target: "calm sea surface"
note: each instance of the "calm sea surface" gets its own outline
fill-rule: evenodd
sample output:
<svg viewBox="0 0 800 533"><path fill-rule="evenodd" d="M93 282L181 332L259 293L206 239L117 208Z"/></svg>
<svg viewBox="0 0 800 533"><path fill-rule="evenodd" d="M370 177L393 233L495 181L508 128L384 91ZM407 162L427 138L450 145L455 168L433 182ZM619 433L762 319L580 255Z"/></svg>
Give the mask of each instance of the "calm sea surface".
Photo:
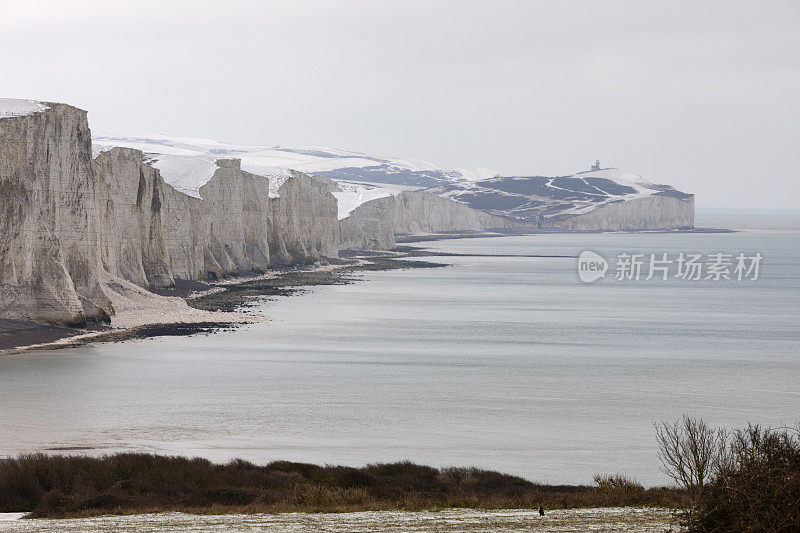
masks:
<svg viewBox="0 0 800 533"><path fill-rule="evenodd" d="M698 213L698 226L747 228L734 234L621 234L553 235L443 241L421 244L433 250L485 256L434 258L453 265L449 268L366 273L361 283L319 288L300 296L261 302L258 310L274 320L212 335L153 339L0 357L0 455L55 449L94 454L122 450L198 455L220 460L238 457L259 461L282 459L323 463L359 464L406 459L434 465L473 465L495 469L544 482L589 483L596 472L626 472L648 485L667 482L658 469L652 423L689 413L728 427L754 422L775 426L800 422L800 215L796 212L773 213L710 211ZM588 285L578 281L575 256L588 248L611 260L619 253L761 253L764 257L758 281L615 281L613 267L605 279ZM565 258L492 256L569 255Z"/></svg>

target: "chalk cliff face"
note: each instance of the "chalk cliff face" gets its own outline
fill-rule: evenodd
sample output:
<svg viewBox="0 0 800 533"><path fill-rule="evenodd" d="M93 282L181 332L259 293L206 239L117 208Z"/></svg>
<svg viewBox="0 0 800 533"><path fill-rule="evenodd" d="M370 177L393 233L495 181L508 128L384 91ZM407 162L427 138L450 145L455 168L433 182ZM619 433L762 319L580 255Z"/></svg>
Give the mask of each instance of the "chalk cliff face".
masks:
<svg viewBox="0 0 800 533"><path fill-rule="evenodd" d="M607 204L586 213L562 218L555 217L542 222L542 228L573 230L595 230L599 231L618 230L649 230L672 229L688 229L694 227L694 198L691 194L681 197L654 195L621 202Z"/></svg>
<svg viewBox="0 0 800 533"><path fill-rule="evenodd" d="M211 174L202 170L215 167L213 161L220 157L240 157L244 169L257 174L270 175L293 169L321 178L332 179L339 187L340 191L333 191L339 202L339 220L346 218L354 208L366 202L413 188L430 196L438 196L532 227L597 230L650 229L655 222L659 229L683 228L692 205L691 196L668 185L654 183L637 174L611 167L602 168L597 160L590 170L557 176L501 176L487 169L443 169L425 161L377 156L328 148L240 145L233 145L214 141L154 135L99 138L98 144L105 146L128 146L142 148L162 172L167 182L191 195ZM666 209L660 213L643 213L642 208L649 205L654 209ZM603 210L596 215L583 217L595 209ZM653 201L638 202L645 197L652 197ZM623 219L615 219L613 214L619 214ZM605 219L608 225L599 224Z"/></svg>
<svg viewBox="0 0 800 533"><path fill-rule="evenodd" d="M141 150L115 147L91 159L91 140L85 112L63 104L36 104L34 111L12 116L0 114L0 315L11 318L32 318L56 323L81 324L88 320L105 320L114 310L105 291L109 278L129 281L144 288L170 287L178 279L198 279L261 271L273 264L307 262L338 255L339 233L336 201L330 191L335 183L294 172L278 189L279 197L271 198L268 178L241 171L239 159L219 159L214 174L199 190L200 199L178 191L162 180L159 170L144 162ZM277 251L273 261L270 256L270 247Z"/></svg>
<svg viewBox="0 0 800 533"><path fill-rule="evenodd" d="M380 198L366 202L357 207L345 218L340 221L342 249L362 250L391 249L395 246L395 234L400 233L416 234L458 230L468 230L479 231L492 228L496 229L520 226L523 224L507 218L496 216L444 198L413 191L403 191L396 195Z"/></svg>
<svg viewBox="0 0 800 533"><path fill-rule="evenodd" d="M496 216L444 198L413 191L405 191L396 196L398 203L398 209L395 220L395 233L423 233L453 230L481 230L489 228L500 228L513 227L519 224L507 218Z"/></svg>
<svg viewBox="0 0 800 533"><path fill-rule="evenodd" d="M274 264L283 265L294 263L307 263L323 257L338 257L340 234L337 216L337 202L331 192L335 185L330 180L317 178L298 172L292 171L289 176L277 190L279 196L270 200L272 228L270 246Z"/></svg>
<svg viewBox="0 0 800 533"><path fill-rule="evenodd" d="M0 306L7 317L30 317L65 323L82 323L85 319L104 320L113 310L99 283L100 255L99 220L91 155L91 144L86 112L63 104L47 104L47 109L24 115L0 118L0 278Z"/></svg>
<svg viewBox="0 0 800 533"><path fill-rule="evenodd" d="M99 145L141 147L170 184L192 195L212 174L203 170L215 167L213 162L220 157L238 157L244 170L265 176L285 173L288 169L301 170L315 177L332 180L339 189L332 191L338 202L340 220L347 218L355 208L373 200L397 194L401 190L415 189L429 196L438 196L502 218L512 219L521 226L571 230L661 229L684 228L688 219L693 218L693 196L668 185L654 183L636 174L615 168L601 168L598 160L591 170L560 176L499 176L485 168L446 170L424 161L393 158L327 148L235 145L200 139L177 138L161 135L100 138ZM391 243L384 224L377 226L375 216L363 212L342 223L346 248L373 241ZM421 216L415 216L410 224L401 225L401 230L424 231L414 226L438 218L440 209L432 209ZM363 210L385 209L392 200L385 200ZM459 224L440 224L443 229L465 229ZM358 226L357 219L369 224L370 228ZM647 212L648 207L661 212ZM452 209L445 207L450 218Z"/></svg>
<svg viewBox="0 0 800 533"><path fill-rule="evenodd" d="M36 112L0 118L0 191L2 195L0 281L4 285L0 298L4 316L70 323L105 319L114 310L100 280L121 279L146 288L170 287L178 279L196 279L262 271L270 266L312 262L321 258L338 256L343 228L349 236L349 246L359 248L393 248L394 233L480 228L504 223L503 219L446 200L408 192L362 207L340 226L335 192L342 192L334 181L291 171L271 195L269 178L242 171L238 159L217 159L215 172L197 191L199 198L180 192L164 181L159 170L146 162L143 152L130 148L112 148L91 159L91 140L85 112L62 104L37 105Z"/></svg>
<svg viewBox="0 0 800 533"><path fill-rule="evenodd" d="M225 159L217 161L218 166L211 179L200 188L202 199L188 196L165 183L158 170L143 161L142 151L126 148L114 148L98 155L95 162L102 227L101 234L103 267L111 274L145 287L162 288L172 286L176 278L184 279L215 278L233 274L263 271L270 266L268 239L271 231L269 185L268 179L242 171L238 160Z"/></svg>
<svg viewBox="0 0 800 533"><path fill-rule="evenodd" d="M116 148L99 155L94 162L97 187L97 200L101 226L100 237L102 267L109 273L144 287L165 287L174 284L164 227L162 198L164 194L165 185L155 169L142 163L142 152L126 148Z"/></svg>
<svg viewBox="0 0 800 533"><path fill-rule="evenodd" d="M143 161L142 151L126 148L113 148L98 155L94 163L100 190L101 234L104 268L111 274L145 287L170 287L176 279L218 278L228 275L262 271L270 266L269 240L272 229L268 179L242 171L237 159L221 159L213 176L200 189L200 198L188 196L165 183L158 170Z"/></svg>
<svg viewBox="0 0 800 533"><path fill-rule="evenodd" d="M397 217L397 201L394 195L368 201L355 208L347 217L339 221L341 237L341 250L392 250L395 246L395 221Z"/></svg>
<svg viewBox="0 0 800 533"><path fill-rule="evenodd" d="M614 168L599 168L599 160L594 169L569 176L546 177L542 176L524 176L496 177L475 181L457 181L424 190L425 192L448 198L494 214L525 221L542 228L559 228L572 230L665 229L692 227L686 220L693 217L693 195L679 191L668 185L652 183L635 174Z"/></svg>
<svg viewBox="0 0 800 533"><path fill-rule="evenodd" d="M242 171L239 159L221 159L216 162L219 167L210 180L200 188L201 204L206 251L205 256L205 271L220 276L231 274L262 271L270 266L269 239L271 226L269 218L269 183L268 179Z"/></svg>
<svg viewBox="0 0 800 533"><path fill-rule="evenodd" d="M204 223L203 208L201 200L178 191L168 184L164 184L159 196L162 210L161 219L169 264L169 269L174 279L195 280L205 277L207 271L206 258L211 258L210 252L206 253L206 228ZM220 275L221 271L214 270L215 274Z"/></svg>
<svg viewBox="0 0 800 533"><path fill-rule="evenodd" d="M193 146L180 148L178 155L107 146L92 160L92 143L85 111L65 105L0 99L0 316L72 324L107 320L114 310L110 301L120 302L113 288L128 281L145 289L171 287L177 279L205 279L263 271L271 266L304 263L337 257L340 249L369 250L394 249L395 235L532 226L571 230L692 228L694 221L694 197L665 186L635 181L629 186L596 174L572 178L492 178L472 187L461 174L461 188L448 186L437 194L372 186L263 165L265 156L248 152L250 173L242 170L240 159L218 159L217 151L238 154L236 146L187 156ZM511 218L473 208L465 198L475 202L490 194L524 196L539 219ZM274 149L282 157L329 159L327 151ZM557 212L536 211L536 198L549 195L560 204ZM394 166L380 171L394 179L411 179L408 169ZM424 170L426 179L449 180L453 177L441 171ZM344 160L355 161L350 154L338 154ZM165 147L160 140L146 146Z"/></svg>

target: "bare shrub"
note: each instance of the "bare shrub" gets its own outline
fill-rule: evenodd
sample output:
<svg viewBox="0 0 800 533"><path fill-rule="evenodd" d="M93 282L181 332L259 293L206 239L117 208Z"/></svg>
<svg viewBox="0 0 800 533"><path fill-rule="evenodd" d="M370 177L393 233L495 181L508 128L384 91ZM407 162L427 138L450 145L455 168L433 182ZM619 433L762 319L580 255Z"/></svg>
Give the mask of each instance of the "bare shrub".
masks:
<svg viewBox="0 0 800 533"><path fill-rule="evenodd" d="M710 532L769 532L786 533L800 531L800 429L790 429L772 430L750 425L747 429L734 431L724 458L715 468L714 477L686 515L685 525L691 533Z"/></svg>
<svg viewBox="0 0 800 533"><path fill-rule="evenodd" d="M697 497L704 489L716 465L725 458L727 435L726 430L710 428L702 419L697 419L684 415L682 420L671 423L662 422L655 424L656 435L659 448L658 457L661 462L661 470L687 491L691 497Z"/></svg>

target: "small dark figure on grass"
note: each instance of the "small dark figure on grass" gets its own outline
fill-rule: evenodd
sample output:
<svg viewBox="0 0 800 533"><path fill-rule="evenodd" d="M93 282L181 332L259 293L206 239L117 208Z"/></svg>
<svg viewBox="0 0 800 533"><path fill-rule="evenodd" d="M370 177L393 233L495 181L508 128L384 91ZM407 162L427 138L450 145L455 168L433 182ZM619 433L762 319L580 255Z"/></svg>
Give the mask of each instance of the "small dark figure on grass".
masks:
<svg viewBox="0 0 800 533"><path fill-rule="evenodd" d="M540 516L544 516L544 510L542 506L540 506L538 511Z"/></svg>

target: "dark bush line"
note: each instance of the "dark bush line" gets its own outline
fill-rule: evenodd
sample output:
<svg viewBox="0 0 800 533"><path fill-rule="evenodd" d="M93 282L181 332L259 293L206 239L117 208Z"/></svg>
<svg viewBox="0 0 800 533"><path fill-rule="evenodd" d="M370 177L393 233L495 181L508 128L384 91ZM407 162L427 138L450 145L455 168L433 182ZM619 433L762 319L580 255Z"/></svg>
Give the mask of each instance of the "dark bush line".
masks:
<svg viewBox="0 0 800 533"><path fill-rule="evenodd" d="M204 459L140 454L116 454L98 458L35 454L0 461L0 512L28 511L39 517L85 516L108 513L127 513L151 511L228 512L276 512L293 511L326 512L392 509L431 509L453 507L486 508L558 508L636 505L645 506L677 507L684 504L684 493L676 489L664 488L644 489L641 485L621 477L599 477L598 486L540 485L519 477L473 468L434 468L406 462L368 465L364 467L325 466L279 461L260 466L239 459L219 465Z"/></svg>
<svg viewBox="0 0 800 533"><path fill-rule="evenodd" d="M656 423L656 434L663 471L686 489L686 503L677 514L679 526L690 533L735 533L756 532L791 533L800 532L800 425L794 428L763 428L757 425L750 425L745 429L728 430L709 426L705 421L684 415L681 421Z"/></svg>
<svg viewBox="0 0 800 533"><path fill-rule="evenodd" d="M684 514L684 525L692 533L753 532L766 531L780 533L791 533L800 531L800 429L765 429L758 426L750 426L746 429L734 431L727 444L715 458L715 467L710 483L693 499L693 503Z"/></svg>

